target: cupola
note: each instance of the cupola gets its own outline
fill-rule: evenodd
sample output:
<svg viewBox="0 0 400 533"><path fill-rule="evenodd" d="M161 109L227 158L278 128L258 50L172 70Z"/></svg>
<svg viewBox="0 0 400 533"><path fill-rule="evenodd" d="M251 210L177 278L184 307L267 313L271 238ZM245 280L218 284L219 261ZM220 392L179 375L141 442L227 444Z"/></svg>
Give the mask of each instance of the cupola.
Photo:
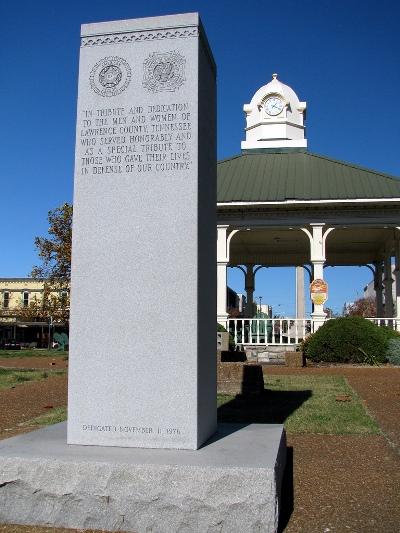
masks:
<svg viewBox="0 0 400 533"><path fill-rule="evenodd" d="M273 74L270 82L259 89L254 95L250 103L243 106L246 118L246 139L240 144L243 151L266 149L282 149L286 151L307 148L307 141L305 137L305 124L306 102L300 102L298 97L291 87L282 83L278 78L278 74Z"/></svg>

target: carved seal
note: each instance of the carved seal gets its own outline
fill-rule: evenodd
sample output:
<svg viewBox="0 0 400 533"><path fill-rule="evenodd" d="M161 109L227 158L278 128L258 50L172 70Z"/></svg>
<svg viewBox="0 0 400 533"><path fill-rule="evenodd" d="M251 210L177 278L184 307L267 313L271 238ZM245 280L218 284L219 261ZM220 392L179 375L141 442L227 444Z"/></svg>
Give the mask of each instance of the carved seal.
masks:
<svg viewBox="0 0 400 533"><path fill-rule="evenodd" d="M110 97L115 96L123 92L129 85L131 78L131 69L127 61L121 57L114 56L103 58L94 65L90 73L90 84L93 91L103 97Z"/></svg>
<svg viewBox="0 0 400 533"><path fill-rule="evenodd" d="M185 81L185 67L186 61L185 57L175 51L160 53L153 52L144 62L143 67L144 72L143 81L143 86L152 92L169 91L174 91L181 87Z"/></svg>

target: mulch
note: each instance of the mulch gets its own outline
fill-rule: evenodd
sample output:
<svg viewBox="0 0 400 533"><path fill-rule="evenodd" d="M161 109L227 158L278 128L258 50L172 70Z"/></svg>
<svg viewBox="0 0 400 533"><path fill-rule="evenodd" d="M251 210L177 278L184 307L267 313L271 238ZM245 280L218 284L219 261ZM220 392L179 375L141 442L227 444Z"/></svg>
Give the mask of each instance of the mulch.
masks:
<svg viewBox="0 0 400 533"><path fill-rule="evenodd" d="M288 445L293 451L293 469L294 491L286 480L283 493L282 531L289 533L351 532L356 533L398 533L400 529L400 507L398 501L400 490L400 458L397 452L390 448L383 436L336 436L314 435L289 435Z"/></svg>
<svg viewBox="0 0 400 533"><path fill-rule="evenodd" d="M396 533L400 532L400 506L398 502L400 487L400 369L391 367L324 367L307 368L263 367L265 375L343 375L362 399L369 414L376 420L382 431L382 435L358 436L289 435L287 445L293 449L293 473L294 487L290 487L290 480L284 480L282 530L286 533L313 532Z"/></svg>
<svg viewBox="0 0 400 533"><path fill-rule="evenodd" d="M273 375L286 374L343 375L363 400L368 411L377 421L382 431L381 435L358 436L288 435L288 463L282 493L281 531L287 533L398 533L400 529L400 506L397 501L400 490L400 368L341 367L297 368L275 367L264 367L264 373ZM67 376L51 376L44 381L20 384L13 389L0 391L0 439L27 430L18 424L48 411L50 405L57 406L65 405L67 396ZM64 528L0 525L0 533L68 533ZM19 364L28 368L50 368L48 358L24 358ZM46 359L47 366L32 366L33 359L42 365Z"/></svg>
<svg viewBox="0 0 400 533"><path fill-rule="evenodd" d="M4 439L27 431L23 424L38 416L48 412L55 407L65 406L67 401L67 375L52 376L49 372L49 377L40 381L25 382L17 385L11 389L0 390L0 438Z"/></svg>
<svg viewBox="0 0 400 533"><path fill-rule="evenodd" d="M62 357L29 357L19 358L14 357L10 358L0 358L0 368L15 368L38 369L66 369L68 366L68 361L63 359Z"/></svg>

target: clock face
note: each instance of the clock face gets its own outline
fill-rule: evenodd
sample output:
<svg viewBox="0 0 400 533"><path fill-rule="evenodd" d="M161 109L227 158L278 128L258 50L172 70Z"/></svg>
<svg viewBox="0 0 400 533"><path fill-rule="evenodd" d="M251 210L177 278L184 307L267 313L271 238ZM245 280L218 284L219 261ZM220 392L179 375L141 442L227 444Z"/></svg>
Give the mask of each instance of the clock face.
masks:
<svg viewBox="0 0 400 533"><path fill-rule="evenodd" d="M268 98L265 103L265 109L266 113L272 116L275 116L281 113L284 107L284 104L282 100L278 97L273 96L269 98Z"/></svg>

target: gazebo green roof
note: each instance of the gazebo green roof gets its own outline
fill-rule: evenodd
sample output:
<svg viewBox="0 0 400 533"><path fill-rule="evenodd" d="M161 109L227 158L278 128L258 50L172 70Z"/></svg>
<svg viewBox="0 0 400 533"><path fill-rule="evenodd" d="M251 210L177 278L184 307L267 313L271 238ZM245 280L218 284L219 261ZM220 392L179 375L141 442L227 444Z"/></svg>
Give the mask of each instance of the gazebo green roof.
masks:
<svg viewBox="0 0 400 533"><path fill-rule="evenodd" d="M218 177L217 200L219 204L234 202L283 202L291 200L298 201L381 199L400 199L400 180L395 177L348 163L305 151L281 153L276 152L254 153L246 153L218 162Z"/></svg>

